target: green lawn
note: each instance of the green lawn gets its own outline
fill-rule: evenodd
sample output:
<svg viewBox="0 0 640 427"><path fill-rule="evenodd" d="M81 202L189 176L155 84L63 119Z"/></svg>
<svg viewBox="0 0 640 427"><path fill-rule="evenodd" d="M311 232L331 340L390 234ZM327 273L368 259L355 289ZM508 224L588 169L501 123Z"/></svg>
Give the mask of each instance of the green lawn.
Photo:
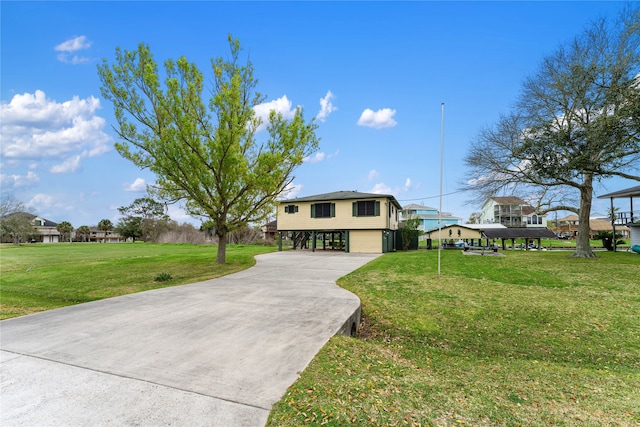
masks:
<svg viewBox="0 0 640 427"><path fill-rule="evenodd" d="M477 426L640 426L640 256L629 253L598 252L598 259L570 259L567 253L508 251L504 257L463 255L461 251L442 251L441 278L437 277L437 250L389 253L340 280L339 284L361 297L365 319L360 338L333 337L274 408L268 426L299 426L303 425L432 426L470 425Z"/></svg>
<svg viewBox="0 0 640 427"><path fill-rule="evenodd" d="M332 425L394 426L401 425L547 426L551 425L622 426L640 425L640 256L629 253L600 252L595 260L570 259L567 252L540 252L506 251L504 257L463 255L461 251L441 251L442 278L437 278L437 250L388 253L340 280L339 284L360 296L363 304L364 323L359 338L333 337L275 407L269 419L269 426ZM228 246L228 265L215 265L216 246L133 244L73 244L0 246L0 318L7 318L49 309L144 290L199 281L227 274L253 265L255 254L276 250L265 246ZM173 277L165 283L154 280L161 272Z"/></svg>
<svg viewBox="0 0 640 427"><path fill-rule="evenodd" d="M254 265L254 255L272 251L277 248L257 245L227 245L227 265L215 265L217 246L209 245L168 245L142 243L100 244L90 243L57 244L0 245L0 320L36 312L130 293L210 279L238 271ZM171 280L159 282L154 280L163 273L170 276Z"/></svg>
<svg viewBox="0 0 640 427"><path fill-rule="evenodd" d="M575 249L576 245L576 240L569 239L565 240L561 239L541 239L541 246L545 248L564 248ZM594 249L600 250L604 248L601 238L596 240L590 240L590 246ZM620 247L627 248L630 246L630 239L618 239ZM525 239L516 239L515 246L524 245L526 243ZM501 246L501 239L495 239L490 243ZM427 246L426 240L421 240L419 244L422 248ZM511 246L511 241L507 239L506 243L507 247ZM529 243L537 243L537 240L531 240L530 238ZM433 245L437 245L435 239ZM454 243L458 239L453 239ZM442 239L446 241L451 239Z"/></svg>

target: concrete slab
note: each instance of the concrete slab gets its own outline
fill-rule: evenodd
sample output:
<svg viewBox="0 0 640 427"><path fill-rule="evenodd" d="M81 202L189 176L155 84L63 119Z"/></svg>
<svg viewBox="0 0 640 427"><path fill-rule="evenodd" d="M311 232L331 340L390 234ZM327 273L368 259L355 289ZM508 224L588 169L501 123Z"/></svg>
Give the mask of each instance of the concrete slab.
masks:
<svg viewBox="0 0 640 427"><path fill-rule="evenodd" d="M151 291L53 310L0 322L0 422L1 426L66 425L149 425L261 426L265 424L272 404L277 402L330 337L350 326L349 319L359 317L360 299L334 284L337 279L367 263L379 255L289 251L258 255L256 267L228 276L194 284Z"/></svg>

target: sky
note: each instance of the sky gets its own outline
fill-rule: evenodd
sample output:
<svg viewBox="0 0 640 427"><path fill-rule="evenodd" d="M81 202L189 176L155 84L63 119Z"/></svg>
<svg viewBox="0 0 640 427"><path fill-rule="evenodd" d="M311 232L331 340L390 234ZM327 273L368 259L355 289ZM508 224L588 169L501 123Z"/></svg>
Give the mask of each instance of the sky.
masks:
<svg viewBox="0 0 640 427"><path fill-rule="evenodd" d="M469 203L472 195L458 191L464 181L464 157L476 134L512 109L525 78L535 72L543 58L574 38L593 20L606 16L613 19L625 3L612 1L566 2L208 2L110 2L16 2L0 1L1 24L0 105L1 132L0 189L3 196L11 195L28 205L33 213L55 222L68 221L75 227L97 224L101 219L119 220L118 208L146 195L146 186L156 181L152 172L139 169L117 153L112 104L101 97L97 66L103 58L112 63L116 47L133 51L141 41L149 45L157 63L183 56L196 63L212 83L210 58L229 56L228 34L239 39L243 49L241 57L253 62L260 92L266 96L266 103L256 110L259 114L274 108L286 115L301 105L307 120L316 118L320 149L297 168L289 198L346 190L391 194L404 206L413 203L440 208L440 150L442 134L444 143L442 178L442 210L465 220L481 207ZM596 190L596 195L631 187L635 182L606 179ZM199 224L199 220L191 218L176 204L168 212L175 221ZM593 213L606 213L610 201L594 199Z"/></svg>

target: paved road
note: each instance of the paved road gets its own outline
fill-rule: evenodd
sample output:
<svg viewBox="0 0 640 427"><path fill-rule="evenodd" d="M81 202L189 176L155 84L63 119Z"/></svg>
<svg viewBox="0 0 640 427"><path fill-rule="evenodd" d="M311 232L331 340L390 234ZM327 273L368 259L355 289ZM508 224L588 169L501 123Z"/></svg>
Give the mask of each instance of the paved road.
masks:
<svg viewBox="0 0 640 427"><path fill-rule="evenodd" d="M352 317L359 316L359 298L335 285L337 279L374 259L377 255L289 251L259 255L255 267L223 278L182 286L149 291L45 312L0 322L0 422L1 426L167 426L264 426L272 404L278 401L329 338L343 329L350 330Z"/></svg>

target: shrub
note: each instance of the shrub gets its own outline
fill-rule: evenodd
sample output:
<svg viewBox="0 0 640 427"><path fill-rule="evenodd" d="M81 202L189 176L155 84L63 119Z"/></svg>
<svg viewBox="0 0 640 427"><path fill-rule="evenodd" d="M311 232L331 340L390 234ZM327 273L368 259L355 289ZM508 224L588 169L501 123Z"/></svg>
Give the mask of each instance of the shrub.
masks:
<svg viewBox="0 0 640 427"><path fill-rule="evenodd" d="M168 281L172 279L172 275L168 273L164 272L161 272L163 273L159 273L155 278L154 281L159 282L163 282Z"/></svg>

